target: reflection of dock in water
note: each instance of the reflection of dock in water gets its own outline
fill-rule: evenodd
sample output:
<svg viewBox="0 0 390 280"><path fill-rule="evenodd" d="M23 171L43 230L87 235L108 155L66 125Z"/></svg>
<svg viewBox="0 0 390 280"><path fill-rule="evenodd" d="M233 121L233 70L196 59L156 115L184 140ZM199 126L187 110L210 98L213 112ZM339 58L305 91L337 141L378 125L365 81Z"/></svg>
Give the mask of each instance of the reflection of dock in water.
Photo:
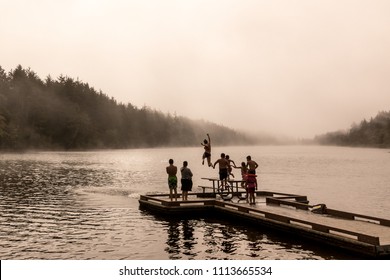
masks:
<svg viewBox="0 0 390 280"><path fill-rule="evenodd" d="M328 208L323 204L315 205L310 205L306 196L262 191L256 191L256 205L250 205L240 198L245 192L235 191L232 198L228 200L221 199L217 193L209 192L189 193L189 201L182 201L180 196L177 201L170 201L169 194L161 194L141 195L139 201L141 207L164 214L174 215L189 214L198 215L212 211L226 217L234 217L253 222L261 225L297 236L310 239L329 245L374 258L390 258L390 220L383 219L359 214L341 211Z"/></svg>

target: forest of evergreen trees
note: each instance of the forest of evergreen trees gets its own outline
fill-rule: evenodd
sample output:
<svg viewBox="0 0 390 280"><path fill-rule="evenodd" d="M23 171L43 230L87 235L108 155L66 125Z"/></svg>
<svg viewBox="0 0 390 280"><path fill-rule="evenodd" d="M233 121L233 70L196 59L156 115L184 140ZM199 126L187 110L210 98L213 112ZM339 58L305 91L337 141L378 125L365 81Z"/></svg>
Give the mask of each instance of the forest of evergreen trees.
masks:
<svg viewBox="0 0 390 280"><path fill-rule="evenodd" d="M386 148L390 147L390 111L388 112L383 111L378 113L376 117L371 119L370 121L364 120L358 125L353 125L348 131L342 132L332 132L322 135L316 137L315 141L321 144L328 145L356 146L367 147L375 147Z"/></svg>
<svg viewBox="0 0 390 280"><path fill-rule="evenodd" d="M222 145L243 144L252 144L256 141L251 137L223 126L204 121L195 121L187 118L164 113L145 107L139 109L131 104L121 104L85 83L62 75L55 80L48 76L45 80L41 80L31 69L25 69L19 65L7 74L0 65L0 149L14 150L33 149L93 149L116 148L156 147L169 146L200 146L200 142L206 137L206 133L210 133L214 144Z"/></svg>

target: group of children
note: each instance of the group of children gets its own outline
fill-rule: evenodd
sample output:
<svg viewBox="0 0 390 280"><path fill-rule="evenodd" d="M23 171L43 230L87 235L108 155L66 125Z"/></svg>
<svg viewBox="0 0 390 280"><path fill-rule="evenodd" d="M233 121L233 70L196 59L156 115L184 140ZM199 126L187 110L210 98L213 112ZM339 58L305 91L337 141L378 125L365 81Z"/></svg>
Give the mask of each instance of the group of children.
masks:
<svg viewBox="0 0 390 280"><path fill-rule="evenodd" d="M241 186L247 191L247 201L251 204L255 204L255 191L257 188L256 169L258 168L258 164L249 156L247 156L246 161L241 163L241 166L236 166L235 162L230 159L229 155L222 153L220 158L213 164L211 162L211 142L209 134L206 135L208 139L204 139L203 143L201 143L205 150L202 157L202 164L204 165L206 159L209 167L215 167L218 163L219 167L219 178L221 181L221 187L225 188L230 176L234 177L232 170L234 168L241 169L242 181ZM180 169L181 173L181 180L182 200L188 200L188 191L192 191L192 177L193 175L191 171L188 167L188 162L184 160L183 165ZM177 201L177 167L173 165L174 161L170 158L169 162L169 166L165 168L168 175L168 184L170 191L170 199Z"/></svg>
<svg viewBox="0 0 390 280"><path fill-rule="evenodd" d="M183 165L180 169L181 175L181 184L182 196L182 200L188 200L188 192L192 190L192 177L193 175L191 171L188 167L188 162L184 160ZM168 184L170 191L170 199L172 202L174 198L176 202L177 200L178 195L177 194L177 168L174 164L174 163L173 159L169 159L169 166L166 167L166 171L168 175Z"/></svg>
<svg viewBox="0 0 390 280"><path fill-rule="evenodd" d="M222 153L220 158L214 163L213 168L215 168L216 164L219 164L219 178L221 181L221 187L224 188L229 180L229 176L235 177L232 173L232 169L233 167L241 170L242 181L241 186L246 190L247 194L247 201L251 204L255 204L255 191L257 188L256 169L258 168L258 164L253 160L252 160L251 156L247 156L247 162L242 162L240 166L236 166L235 162L230 159L229 155Z"/></svg>
<svg viewBox="0 0 390 280"><path fill-rule="evenodd" d="M234 177L232 170L233 166L235 168L241 169L242 181L242 187L246 189L247 194L247 201L251 204L255 204L255 191L257 188L256 169L258 168L258 164L253 160L252 160L251 156L247 156L247 162L242 162L241 166L237 167L234 161L230 159L229 155L222 153L220 158L213 164L211 164L211 143L209 134L207 134L208 140L206 138L201 144L205 149L204 153L202 157L202 165L207 158L208 166L215 168L216 164L220 165L219 166L219 178L222 184L221 187L223 188L225 187L230 176ZM249 196L249 202L248 200Z"/></svg>

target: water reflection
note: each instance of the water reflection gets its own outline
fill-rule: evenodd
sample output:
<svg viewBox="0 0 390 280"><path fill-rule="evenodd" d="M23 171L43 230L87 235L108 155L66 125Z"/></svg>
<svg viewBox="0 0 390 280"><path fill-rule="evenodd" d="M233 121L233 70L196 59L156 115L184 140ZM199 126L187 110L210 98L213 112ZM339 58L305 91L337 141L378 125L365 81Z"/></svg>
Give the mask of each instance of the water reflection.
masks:
<svg viewBox="0 0 390 280"><path fill-rule="evenodd" d="M165 250L169 259L266 259L353 259L357 257L344 252L339 252L333 248L325 248L319 244L311 242L307 240L296 240L296 237L251 225L237 221L232 221L215 217L211 218L181 218L181 219L163 216L144 210L144 214L153 216L156 221L165 221L166 229L166 246Z"/></svg>
<svg viewBox="0 0 390 280"><path fill-rule="evenodd" d="M190 220L185 219L181 220L172 220L168 222L167 227L167 240L166 244L169 246L165 250L169 255L170 259L182 259L182 254L186 256L186 258L191 259L195 258L197 255L197 253L193 251L196 244L196 240L194 236L194 226L195 220Z"/></svg>
<svg viewBox="0 0 390 280"><path fill-rule="evenodd" d="M248 254L247 256L251 258L260 258L261 256L261 252L263 248L262 243L266 242L266 235L261 233L259 233L252 231L246 231L245 235L246 234L248 242L247 251L248 249Z"/></svg>
<svg viewBox="0 0 390 280"><path fill-rule="evenodd" d="M180 238L180 233L179 222L174 220L168 223L167 233L168 237L166 243L168 246L165 250L169 255L171 259L176 259L181 258L177 255L180 253L180 242L179 244Z"/></svg>
<svg viewBox="0 0 390 280"><path fill-rule="evenodd" d="M182 223L182 234L184 243L183 244L183 248L185 249L184 254L190 256L195 257L196 255L197 254L191 251L193 250L195 243L194 232L194 228L192 224L195 222L192 220L182 220L181 225Z"/></svg>

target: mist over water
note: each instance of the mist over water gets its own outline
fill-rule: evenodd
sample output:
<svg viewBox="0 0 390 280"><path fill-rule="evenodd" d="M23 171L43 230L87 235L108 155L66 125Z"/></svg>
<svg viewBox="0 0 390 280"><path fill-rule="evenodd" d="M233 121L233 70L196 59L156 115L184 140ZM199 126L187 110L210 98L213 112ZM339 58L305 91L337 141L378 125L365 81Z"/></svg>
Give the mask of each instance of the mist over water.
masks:
<svg viewBox="0 0 390 280"><path fill-rule="evenodd" d="M0 258L5 259L350 259L355 257L320 245L304 241L238 221L215 216L179 218L161 216L139 209L138 196L147 193L164 193L168 191L165 169L171 157L179 168L185 159L194 174L194 186L205 184L201 177L217 177L217 170L201 165L202 148L117 150L86 152L47 152L16 154L1 154L0 159ZM328 207L390 219L387 198L390 194L388 187L390 180L388 173L390 158L386 150L327 147L279 146L258 147L214 147L212 162L222 152L228 153L238 166L249 153L260 165L259 173L260 189L307 195L311 203L326 203ZM239 176L238 170L234 170L234 175Z"/></svg>
<svg viewBox="0 0 390 280"><path fill-rule="evenodd" d="M390 195L390 155L387 150L312 146L216 147L214 143L234 144L215 140L217 135L203 124L208 121L253 135L261 134L262 144L279 143L297 143L291 140L310 138L328 132L348 129L355 123L374 117L377 112L389 110L390 36L390 2L386 0L358 1L345 0L333 1L245 1L218 0L174 1L32 1L2 1L0 70L0 135L5 148L43 147L57 149L139 147L165 145L193 145L198 137L188 132L186 121L173 126L184 128L180 135L192 141L164 142L159 135L151 137L149 132L162 128L161 124L147 128L144 120L133 118L109 118L117 115L108 107L89 106L98 118L88 118L83 105L60 99L51 100L55 92L74 95L77 100L89 95L85 89L95 87L97 93L134 108L150 108L169 114L201 121L198 127L212 134L213 143L212 158L213 163L223 151L238 165L249 155L260 164L259 177L260 189L306 195L312 204L325 203L328 207L390 219L388 199ZM50 152L0 153L0 259L348 259L353 258L340 252L236 221L209 217L179 219L158 216L139 209L138 196L147 193L164 193L168 191L165 169L171 157L179 167L185 159L194 174L194 186L206 184L201 177L216 177L218 171L201 165L202 148L198 147L94 151L90 152ZM85 83L78 94L68 87L49 93L35 77L71 77L78 85ZM18 64L30 69L24 81L20 75L7 76ZM386 133L370 131L367 138L384 137ZM137 134L131 124L140 125L146 134ZM178 133L162 129L166 136L180 138ZM101 132L105 141L88 132ZM223 139L233 140L230 130ZM133 137L135 142L118 142Z"/></svg>
<svg viewBox="0 0 390 280"><path fill-rule="evenodd" d="M390 31L389 0L364 1L360 0L319 1L315 0L290 1L286 0L272 1L192 0L182 1L89 1L69 0L65 2L40 0L33 1L20 0L4 3L0 33L2 40L1 65L8 72L19 64L34 69L42 79L48 75L55 78L62 74L88 83L119 102L131 103L139 107L146 106L193 119L204 119L236 129L242 128L298 138L310 138L326 132L349 128L351 124L374 116L379 110L388 110L390 105L388 79L390 68L390 41L388 35Z"/></svg>

